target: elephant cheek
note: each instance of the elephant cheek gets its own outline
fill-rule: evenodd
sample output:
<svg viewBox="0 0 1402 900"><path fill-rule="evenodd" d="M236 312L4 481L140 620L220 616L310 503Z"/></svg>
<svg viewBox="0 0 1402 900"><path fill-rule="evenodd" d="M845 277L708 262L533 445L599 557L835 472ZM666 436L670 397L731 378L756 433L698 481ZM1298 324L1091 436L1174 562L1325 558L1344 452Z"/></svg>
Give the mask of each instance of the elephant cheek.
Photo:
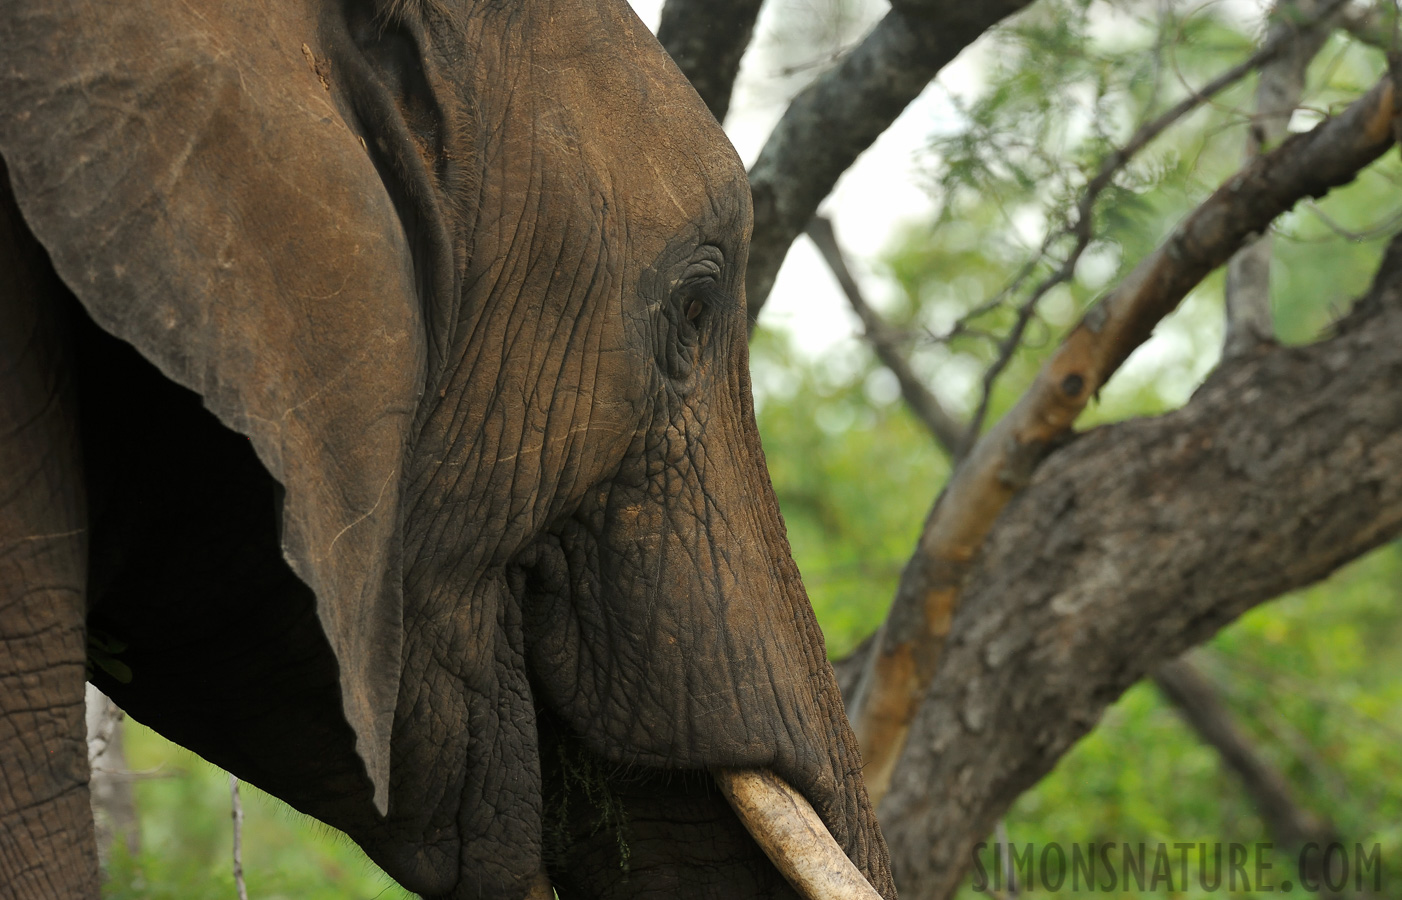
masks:
<svg viewBox="0 0 1402 900"><path fill-rule="evenodd" d="M527 671L517 595L508 577L466 575L436 583L424 613L405 619L404 668L393 734L393 776L389 816L354 836L372 858L408 888L427 897L521 896L540 865L541 786L535 702Z"/></svg>
<svg viewBox="0 0 1402 900"><path fill-rule="evenodd" d="M706 778L699 790L721 805L689 794L683 781L648 781L648 773L725 768L768 768L805 795L837 842L871 883L890 894L889 864L860 776L861 763L822 638L792 558L755 429L747 379L740 370L710 380L700 369L688 393L657 404L661 416L613 477L535 544L529 561L522 555L521 591L528 663L538 698L545 702L541 742L575 746L615 774L594 794L621 799L600 809L634 810L649 820L676 815L710 823L698 830L730 848L731 866L771 873L751 840L732 841L737 823ZM671 873L680 896L695 893L696 874L719 863L680 859L660 850L649 871ZM578 764L555 765L542 757L547 791ZM668 796L660 807L647 797ZM628 841L621 825L614 837Z"/></svg>
<svg viewBox="0 0 1402 900"><path fill-rule="evenodd" d="M815 680L832 680L817 629L787 553L787 545L776 542L777 520L766 529L766 506L750 496L746 482L701 483L702 474L722 472L721 460L668 467L636 488L616 483L604 503L582 512L535 546L521 577L529 666L546 703L594 752L620 764L666 767L776 766L802 783L831 792L834 780L827 750L835 741L830 731L842 714L834 696L814 692Z"/></svg>

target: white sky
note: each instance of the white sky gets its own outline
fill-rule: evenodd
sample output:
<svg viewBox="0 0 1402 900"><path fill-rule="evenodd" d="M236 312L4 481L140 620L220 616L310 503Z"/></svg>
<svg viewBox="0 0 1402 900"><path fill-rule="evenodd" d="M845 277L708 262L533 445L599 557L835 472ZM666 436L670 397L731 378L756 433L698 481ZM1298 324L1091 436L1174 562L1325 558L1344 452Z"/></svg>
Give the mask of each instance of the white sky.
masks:
<svg viewBox="0 0 1402 900"><path fill-rule="evenodd" d="M820 210L831 219L854 274L869 300L879 307L891 288L883 279L871 275L867 262L877 257L890 244L902 224L929 219L934 207L929 195L917 185L918 154L939 124L953 122L954 113L942 84L962 93L976 84L967 53L942 71L940 76L846 172ZM787 328L800 349L813 356L854 335L856 319L823 260L805 237L801 237L789 251L761 318L766 325ZM748 168L784 110L788 98L774 95L774 83L783 81L779 72L758 70L754 53L746 55L725 129ZM641 19L655 31L659 20L662 0L629 0ZM883 13L885 4L870 4L865 13L871 23ZM767 23L762 15L756 34L763 34ZM783 4L771 1L765 8L766 14Z"/></svg>
<svg viewBox="0 0 1402 900"><path fill-rule="evenodd" d="M920 183L920 154L936 131L958 128L958 115L948 97L972 98L980 89L983 51L978 42L941 71L938 77L846 172L819 210L831 218L849 265L869 301L880 309L895 287L871 271L871 262L891 245L903 225L931 219L935 203ZM857 321L828 268L806 237L800 237L788 254L761 318L766 326L787 328L799 350L813 357L856 335ZM725 128L746 166L752 164L792 95L803 86L780 71L775 52L746 53ZM830 5L819 0L767 0L756 28L755 47L783 29L790 36L790 54L803 37L794 38L792 30ZM1232 15L1245 25L1258 27L1267 0L1201 0L1201 4ZM1124 371L1155 367L1155 360L1171 349L1158 334L1135 354ZM855 26L847 32L858 38L887 11L883 0L862 0ZM628 0L643 21L656 32L663 0ZM807 55L821 57L824 48L815 45ZM781 25L771 20L788 16Z"/></svg>

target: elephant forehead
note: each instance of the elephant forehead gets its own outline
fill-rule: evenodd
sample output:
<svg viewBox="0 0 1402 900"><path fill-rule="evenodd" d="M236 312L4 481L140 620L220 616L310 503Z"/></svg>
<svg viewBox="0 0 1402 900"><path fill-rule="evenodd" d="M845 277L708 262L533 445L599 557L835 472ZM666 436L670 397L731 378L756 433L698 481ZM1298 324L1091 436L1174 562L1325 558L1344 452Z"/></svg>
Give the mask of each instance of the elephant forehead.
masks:
<svg viewBox="0 0 1402 900"><path fill-rule="evenodd" d="M616 198L626 203L632 222L651 219L656 226L676 228L710 218L748 217L749 191L743 166L718 123L664 51L624 1L584 5L574 0L550 4L542 34L532 47L532 80L549 103L539 114L546 132L567 133L574 139L556 144L554 148L578 155Z"/></svg>

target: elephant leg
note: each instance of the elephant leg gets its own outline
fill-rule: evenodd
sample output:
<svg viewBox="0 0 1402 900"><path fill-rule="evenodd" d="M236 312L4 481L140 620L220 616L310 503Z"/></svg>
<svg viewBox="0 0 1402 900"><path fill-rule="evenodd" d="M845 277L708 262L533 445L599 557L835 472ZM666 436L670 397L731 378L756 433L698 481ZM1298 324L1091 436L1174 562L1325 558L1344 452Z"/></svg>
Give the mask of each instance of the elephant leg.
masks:
<svg viewBox="0 0 1402 900"><path fill-rule="evenodd" d="M42 249L30 235L14 203L4 166L0 163L0 899L98 897L100 879L89 798L84 703L86 643L85 633L86 519L74 385L65 358L65 329L57 303L46 302L59 287Z"/></svg>

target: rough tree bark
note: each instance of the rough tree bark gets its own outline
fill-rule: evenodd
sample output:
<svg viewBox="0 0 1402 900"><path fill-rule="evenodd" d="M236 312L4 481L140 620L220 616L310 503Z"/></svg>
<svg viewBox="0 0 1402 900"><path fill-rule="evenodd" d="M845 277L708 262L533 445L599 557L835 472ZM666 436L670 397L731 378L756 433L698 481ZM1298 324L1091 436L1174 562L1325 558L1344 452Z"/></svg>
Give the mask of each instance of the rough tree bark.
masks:
<svg viewBox="0 0 1402 900"><path fill-rule="evenodd" d="M1284 774L1263 757L1235 721L1210 680L1186 656L1162 665L1152 674L1155 685L1199 737L1216 750L1225 768L1235 773L1275 843L1298 853L1311 843L1324 847L1340 839L1331 821L1301 806ZM1246 135L1247 161L1280 143L1287 135L1293 112L1302 102L1308 67L1331 34L1328 28L1299 29L1299 22L1321 18L1317 0L1281 0L1271 11L1266 43L1293 38L1284 50L1261 67L1256 92L1256 111ZM1226 326L1222 353L1227 358L1238 356L1276 339L1272 310L1271 273L1273 242L1270 230L1245 245L1227 264L1224 293ZM1311 884L1333 883L1324 877L1322 855L1306 856ZM1337 897L1333 891L1323 891L1320 898ZM1337 11L1326 18L1334 22L1341 16Z"/></svg>
<svg viewBox="0 0 1402 900"><path fill-rule="evenodd" d="M1257 752L1211 683L1185 656L1162 665L1152 674L1156 686L1198 736L1218 753L1225 767L1235 774L1262 818L1275 844L1298 851L1311 843L1324 847L1339 839L1330 821L1301 806L1284 775ZM892 327L868 304L850 272L830 221L816 215L806 231L832 270L863 326L864 336L879 359L897 378L904 402L929 431L936 442L951 459L956 459L966 426L957 420L911 369L902 345L911 338ZM844 695L851 697L861 669L858 661L870 652L874 636L839 666ZM1325 883L1321 854L1307 857L1312 883ZM1321 893L1320 897L1334 897L1334 893Z"/></svg>
<svg viewBox="0 0 1402 900"><path fill-rule="evenodd" d="M1402 407L1395 395L1402 378L1402 250L1394 240L1373 288L1331 339L1306 348L1272 348L1225 364L1179 412L1095 429L1053 454L1003 515L972 572L937 673L881 812L897 875L906 900L951 897L974 847L1017 796L1049 771L1061 755L1096 723L1107 705L1152 668L1203 640L1252 606L1314 581L1402 531Z"/></svg>
<svg viewBox="0 0 1402 900"><path fill-rule="evenodd" d="M938 668L952 618L961 601L963 586L985 540L1007 503L1022 489L1043 458L1067 435L1080 412L1129 354L1203 277L1227 261L1239 246L1304 196L1318 196L1347 181L1391 145L1398 118L1397 93L1388 77L1339 115L1251 162L1190 214L1158 249L1142 261L1119 287L1093 306L1044 364L1033 384L1010 412L982 437L954 472L925 524L915 552L902 573L893 604L853 695L847 698L848 712L863 750L868 788L875 804L885 794L915 713Z"/></svg>

